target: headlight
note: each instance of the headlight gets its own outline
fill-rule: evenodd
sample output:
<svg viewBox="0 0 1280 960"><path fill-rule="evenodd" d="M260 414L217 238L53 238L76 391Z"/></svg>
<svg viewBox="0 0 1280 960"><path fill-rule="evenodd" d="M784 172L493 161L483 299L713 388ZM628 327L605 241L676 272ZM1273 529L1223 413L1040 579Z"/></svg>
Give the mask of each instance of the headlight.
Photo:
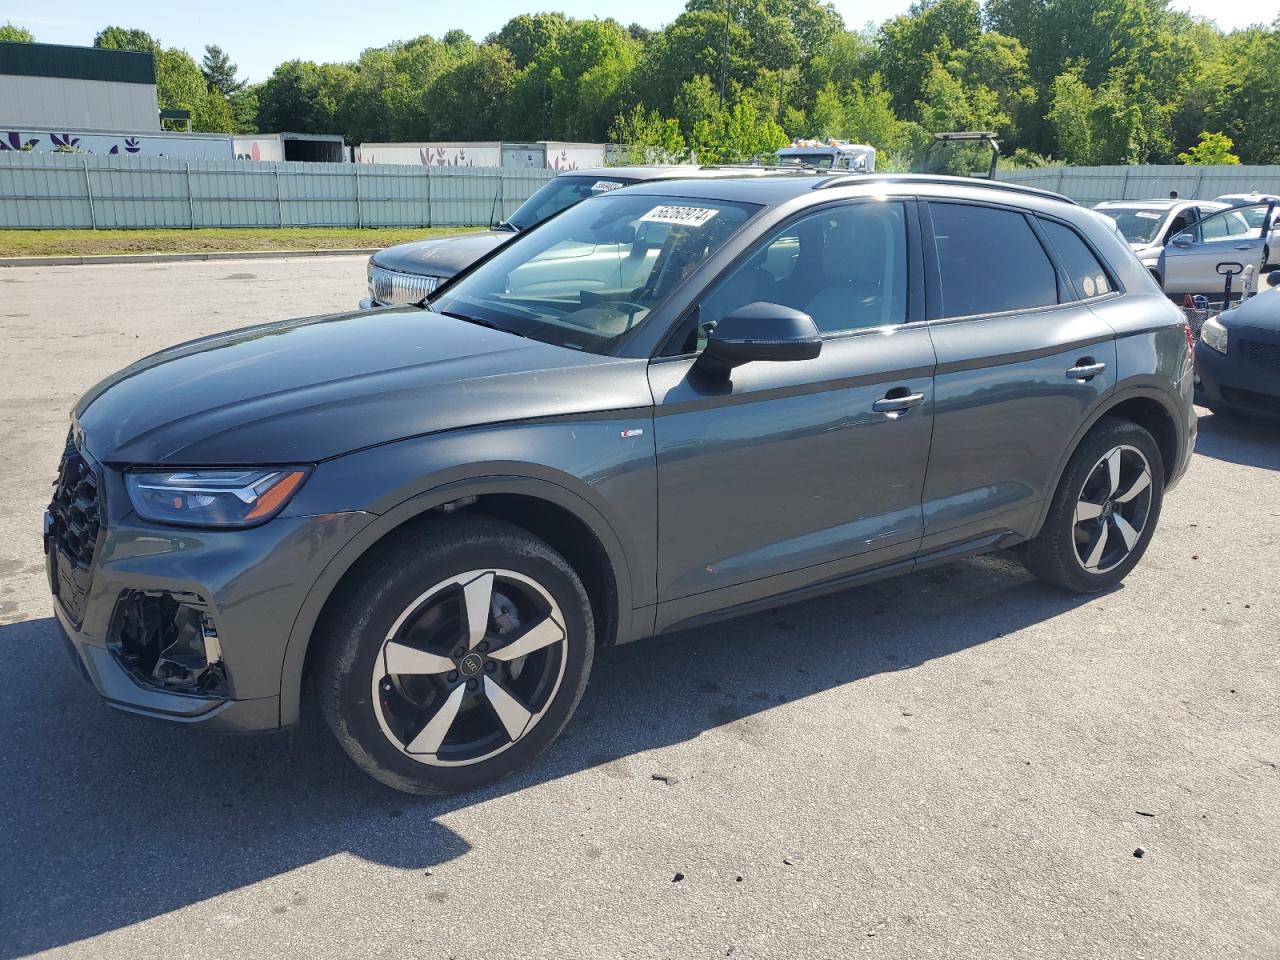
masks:
<svg viewBox="0 0 1280 960"><path fill-rule="evenodd" d="M1224 355L1228 352L1228 341L1229 337L1228 330L1215 316L1206 320L1200 328L1200 340L1202 344Z"/></svg>
<svg viewBox="0 0 1280 960"><path fill-rule="evenodd" d="M417 304L432 293L441 281L440 277L394 271L374 264L371 259L367 269L370 298L381 304L390 305Z"/></svg>
<svg viewBox="0 0 1280 960"><path fill-rule="evenodd" d="M225 469L166 471L131 471L126 474L126 485L134 508L142 517L153 521L183 525L240 527L253 525L274 517L301 486L310 472L310 467L263 469Z"/></svg>

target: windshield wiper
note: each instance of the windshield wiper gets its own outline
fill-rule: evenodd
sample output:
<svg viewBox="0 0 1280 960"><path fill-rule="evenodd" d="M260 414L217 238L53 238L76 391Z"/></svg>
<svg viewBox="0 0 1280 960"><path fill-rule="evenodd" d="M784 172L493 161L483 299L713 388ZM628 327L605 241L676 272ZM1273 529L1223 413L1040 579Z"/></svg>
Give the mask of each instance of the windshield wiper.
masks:
<svg viewBox="0 0 1280 960"><path fill-rule="evenodd" d="M489 319L483 317L466 315L436 309L427 304L427 309L444 316L507 333L514 333L514 332L498 323Z"/></svg>

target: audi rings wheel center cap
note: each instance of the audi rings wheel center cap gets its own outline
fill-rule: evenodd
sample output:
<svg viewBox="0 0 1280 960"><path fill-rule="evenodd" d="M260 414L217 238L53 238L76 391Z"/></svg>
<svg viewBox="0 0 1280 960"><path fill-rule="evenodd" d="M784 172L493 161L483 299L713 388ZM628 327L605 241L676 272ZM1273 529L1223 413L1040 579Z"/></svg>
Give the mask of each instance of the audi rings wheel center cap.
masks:
<svg viewBox="0 0 1280 960"><path fill-rule="evenodd" d="M474 677L483 671L484 660L479 654L473 653L468 653L459 663L459 671L465 677Z"/></svg>

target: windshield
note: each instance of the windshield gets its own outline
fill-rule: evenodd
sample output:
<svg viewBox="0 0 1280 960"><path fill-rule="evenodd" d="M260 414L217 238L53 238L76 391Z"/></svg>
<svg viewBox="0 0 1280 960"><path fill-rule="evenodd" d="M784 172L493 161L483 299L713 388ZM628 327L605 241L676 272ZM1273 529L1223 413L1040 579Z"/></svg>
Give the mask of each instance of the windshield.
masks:
<svg viewBox="0 0 1280 960"><path fill-rule="evenodd" d="M1124 237L1130 244L1148 244L1154 241L1167 214L1167 210L1155 209L1115 208L1100 208L1097 212L1102 213L1113 220Z"/></svg>
<svg viewBox="0 0 1280 960"><path fill-rule="evenodd" d="M595 176L576 176L562 175L554 178L546 183L533 194L508 218L507 223L521 230L527 230L565 209L593 196L636 182L632 179Z"/></svg>
<svg viewBox="0 0 1280 960"><path fill-rule="evenodd" d="M542 342L607 354L622 336L642 324L653 309L760 209L758 205L736 202L624 193L603 195L565 211L561 216L507 245L480 266L443 289L429 304L431 310L498 327Z"/></svg>

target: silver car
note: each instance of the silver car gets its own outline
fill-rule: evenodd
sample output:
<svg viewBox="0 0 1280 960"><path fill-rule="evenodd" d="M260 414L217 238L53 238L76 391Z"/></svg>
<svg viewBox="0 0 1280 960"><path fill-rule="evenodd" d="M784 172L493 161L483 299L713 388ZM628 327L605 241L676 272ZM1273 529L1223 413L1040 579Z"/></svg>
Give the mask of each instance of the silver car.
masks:
<svg viewBox="0 0 1280 960"><path fill-rule="evenodd" d="M1105 201L1096 205L1094 209L1112 219L1120 232L1152 275L1163 285L1163 274L1160 270L1159 259L1166 243L1200 219L1227 208L1227 204L1214 201L1156 199L1148 200Z"/></svg>
<svg viewBox="0 0 1280 960"><path fill-rule="evenodd" d="M1276 268L1280 260L1280 245L1275 242L1274 226L1279 205L1274 199L1247 205L1230 207L1191 225L1171 238L1160 255L1156 270L1166 293L1172 296L1204 294L1216 299L1225 294L1227 274L1233 275L1232 296L1238 295L1244 285L1244 276L1252 267L1252 276L1257 278Z"/></svg>

